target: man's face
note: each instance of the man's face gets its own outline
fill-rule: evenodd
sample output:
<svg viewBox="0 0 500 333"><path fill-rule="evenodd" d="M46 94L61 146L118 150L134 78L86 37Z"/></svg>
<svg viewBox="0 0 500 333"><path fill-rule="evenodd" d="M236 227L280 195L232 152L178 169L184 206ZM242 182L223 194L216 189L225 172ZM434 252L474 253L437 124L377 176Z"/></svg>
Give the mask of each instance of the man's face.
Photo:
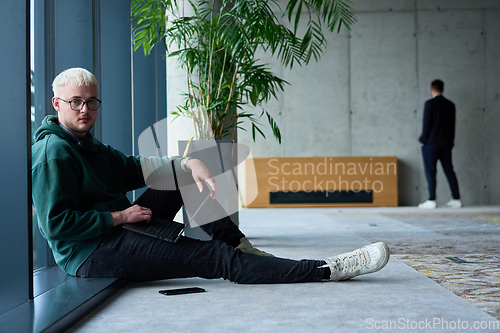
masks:
<svg viewBox="0 0 500 333"><path fill-rule="evenodd" d="M71 109L70 104L59 99L60 98L69 101L77 99L87 102L91 100L97 100L97 87L93 85L87 85L77 86L73 83L69 83L62 88L59 93L59 96L53 97L52 102L54 109L58 111L59 122L78 136L83 137L94 125L97 115L97 110L93 111L88 109L87 103L84 104L83 108L79 111L75 111Z"/></svg>

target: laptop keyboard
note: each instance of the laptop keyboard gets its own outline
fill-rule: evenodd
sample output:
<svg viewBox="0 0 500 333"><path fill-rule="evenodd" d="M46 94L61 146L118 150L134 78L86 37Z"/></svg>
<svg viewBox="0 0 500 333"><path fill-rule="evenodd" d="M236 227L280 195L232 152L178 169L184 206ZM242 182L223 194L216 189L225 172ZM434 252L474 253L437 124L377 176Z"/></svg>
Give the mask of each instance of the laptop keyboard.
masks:
<svg viewBox="0 0 500 333"><path fill-rule="evenodd" d="M181 228L182 230L182 225L176 222L170 221L163 221L165 222L156 223L152 225L149 226L146 230L146 232L153 234L160 237L166 237L175 233L176 237Z"/></svg>

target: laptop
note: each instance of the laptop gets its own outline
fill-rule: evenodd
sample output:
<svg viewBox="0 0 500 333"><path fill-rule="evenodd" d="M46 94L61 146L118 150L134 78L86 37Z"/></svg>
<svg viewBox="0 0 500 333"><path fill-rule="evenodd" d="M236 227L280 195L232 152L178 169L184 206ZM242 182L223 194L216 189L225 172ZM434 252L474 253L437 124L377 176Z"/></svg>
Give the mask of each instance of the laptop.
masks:
<svg viewBox="0 0 500 333"><path fill-rule="evenodd" d="M208 184L205 184L209 191L204 191L200 193L205 195L203 200L196 210L191 216L189 222L185 224L171 220L164 219L164 218L152 216L150 222L127 223L123 225L124 229L139 233L145 235L162 240L175 243L189 226L204 204L210 197L212 190Z"/></svg>

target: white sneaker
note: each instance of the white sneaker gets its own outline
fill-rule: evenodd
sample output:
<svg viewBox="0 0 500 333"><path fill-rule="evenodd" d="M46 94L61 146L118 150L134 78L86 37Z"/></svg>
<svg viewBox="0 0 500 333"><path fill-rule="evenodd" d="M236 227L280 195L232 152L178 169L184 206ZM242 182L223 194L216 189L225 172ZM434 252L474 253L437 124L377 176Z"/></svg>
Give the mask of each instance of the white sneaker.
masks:
<svg viewBox="0 0 500 333"><path fill-rule="evenodd" d="M418 205L418 208L425 209L435 209L437 206L437 204L435 200L428 200Z"/></svg>
<svg viewBox="0 0 500 333"><path fill-rule="evenodd" d="M453 208L461 208L463 206L461 200L459 199L451 199L446 205L446 207Z"/></svg>
<svg viewBox="0 0 500 333"><path fill-rule="evenodd" d="M329 267L331 271L330 281L335 281L346 280L359 275L373 273L383 268L388 262L390 254L388 246L383 242L368 245L354 251L326 259L327 264L320 267L321 268Z"/></svg>
<svg viewBox="0 0 500 333"><path fill-rule="evenodd" d="M262 251L254 247L246 237L244 237L240 239L240 244L235 248L241 250L242 252L256 254L256 255L273 257L275 256L271 254L264 251Z"/></svg>

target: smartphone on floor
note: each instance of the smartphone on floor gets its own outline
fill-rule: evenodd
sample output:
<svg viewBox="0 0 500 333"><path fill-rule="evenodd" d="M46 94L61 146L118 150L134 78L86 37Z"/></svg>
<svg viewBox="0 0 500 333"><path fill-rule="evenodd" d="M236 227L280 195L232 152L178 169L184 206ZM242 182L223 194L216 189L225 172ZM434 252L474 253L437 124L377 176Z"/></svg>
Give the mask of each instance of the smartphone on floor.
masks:
<svg viewBox="0 0 500 333"><path fill-rule="evenodd" d="M191 287L189 288L170 289L168 290L160 290L159 293L165 295L176 295L194 293L205 292L205 289L197 287Z"/></svg>

